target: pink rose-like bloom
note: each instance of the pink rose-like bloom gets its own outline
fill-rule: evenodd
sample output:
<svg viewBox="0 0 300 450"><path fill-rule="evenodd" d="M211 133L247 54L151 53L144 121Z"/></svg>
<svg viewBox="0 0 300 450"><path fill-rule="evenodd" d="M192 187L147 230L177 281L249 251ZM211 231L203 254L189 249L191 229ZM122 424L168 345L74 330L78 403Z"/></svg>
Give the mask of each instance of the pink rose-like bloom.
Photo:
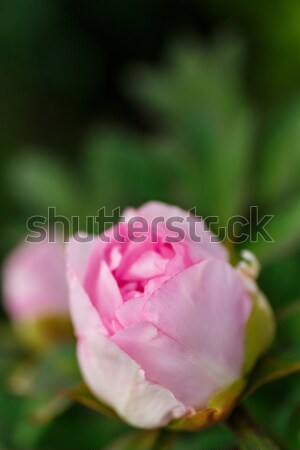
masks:
<svg viewBox="0 0 300 450"><path fill-rule="evenodd" d="M11 318L16 321L33 320L44 317L55 316L68 316L68 290L66 277L64 251L63 244L46 240L39 243L22 243L10 254L4 265L3 272L3 289L4 305Z"/></svg>
<svg viewBox="0 0 300 450"><path fill-rule="evenodd" d="M71 314L77 337L79 362L85 381L95 396L115 410L118 415L134 426L145 428L153 428L167 425L172 419L185 416L206 407L209 401L215 394L229 386L241 377L245 356L245 326L251 310L251 300L241 276L228 262L226 249L216 240L201 221L195 219L196 234L201 237L201 242L194 242L188 235L187 211L156 202L151 202L136 210L130 209L125 212L125 222L121 222L108 231L104 240L102 236L89 242L80 242L74 238L68 245L68 272ZM128 238L128 221L135 216L143 217L150 226L154 218L163 216L165 220L171 217L184 218L184 223L175 225L185 231L185 238L177 242L166 242L165 237L173 235L166 227L166 222L158 225L158 242L152 242L150 229L146 235L147 239L140 242ZM126 239L123 243L115 237L116 231Z"/></svg>

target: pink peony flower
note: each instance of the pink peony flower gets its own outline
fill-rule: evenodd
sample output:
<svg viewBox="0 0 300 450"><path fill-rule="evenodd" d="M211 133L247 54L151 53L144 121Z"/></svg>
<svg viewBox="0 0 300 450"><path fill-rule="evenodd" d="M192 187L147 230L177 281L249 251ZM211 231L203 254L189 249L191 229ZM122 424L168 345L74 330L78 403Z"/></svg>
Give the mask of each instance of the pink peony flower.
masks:
<svg viewBox="0 0 300 450"><path fill-rule="evenodd" d="M95 396L115 410L118 415L132 425L143 428L154 428L166 425L174 419L191 416L208 407L213 397L227 389L243 377L246 355L246 325L251 314L253 303L253 295L247 288L247 274L243 266L236 269L229 264L226 250L205 227L201 220L191 219L201 242L197 242L189 236L188 213L178 208L151 201L137 210L125 210L125 221L120 223L98 238L88 242L79 242L74 237L68 245L68 272L71 314L77 337L79 362L85 381ZM137 235L135 239L129 236L130 218L138 216L149 224L148 231ZM166 225L166 220L173 217L181 219L180 228L185 234L184 239L177 239L178 233ZM255 359L270 342L271 332L263 345L259 345L251 354ZM163 216L164 220L157 227L157 233L153 232L153 219Z"/></svg>
<svg viewBox="0 0 300 450"><path fill-rule="evenodd" d="M62 243L52 243L46 241L39 243L23 243L12 252L9 256L4 266L3 273L3 289L4 305L7 311L14 321L32 321L41 318L56 316L68 316L68 290L65 269L64 251Z"/></svg>

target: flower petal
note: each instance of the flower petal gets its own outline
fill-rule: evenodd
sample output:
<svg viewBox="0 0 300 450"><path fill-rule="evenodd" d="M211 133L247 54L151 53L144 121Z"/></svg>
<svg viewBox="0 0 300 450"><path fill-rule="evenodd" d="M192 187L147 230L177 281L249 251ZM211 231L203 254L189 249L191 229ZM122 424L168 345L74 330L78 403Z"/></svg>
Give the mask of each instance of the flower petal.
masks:
<svg viewBox="0 0 300 450"><path fill-rule="evenodd" d="M75 330L76 335L79 337L84 333L90 330L98 330L106 336L107 332L103 324L97 311L91 302L90 299L81 284L77 276L70 266L68 269L69 293L69 297L70 309L72 320Z"/></svg>
<svg viewBox="0 0 300 450"><path fill-rule="evenodd" d="M215 257L227 260L227 252L225 248L207 228L203 221L184 210L175 206L168 205L157 201L152 201L145 204L141 207L137 209L129 208L125 210L123 214L128 222L130 218L139 216L145 218L150 225L155 218L162 217L165 225L162 227L160 222L159 227L160 233L164 232L169 236L178 236L177 230L172 232L170 224L166 228L166 223L168 219L172 219L174 227L184 230L185 241L189 249L190 256L194 263L196 263L208 257Z"/></svg>
<svg viewBox="0 0 300 450"><path fill-rule="evenodd" d="M190 351L173 339L159 331L154 325L142 321L116 333L111 339L114 342L143 368L147 380L165 387L171 391L177 399L190 406L197 408L205 407L212 396L223 387L231 384L235 374L228 370L223 372L221 368L215 366L210 359L204 359L204 356L193 350Z"/></svg>
<svg viewBox="0 0 300 450"><path fill-rule="evenodd" d="M182 417L187 411L183 404L177 401L171 392L160 386L152 384L145 380L144 372L139 365L135 362L111 341L97 332L90 332L80 338L78 344L78 355L80 366L86 382L94 394L117 412L122 418L133 426L150 429L166 425L174 418Z"/></svg>
<svg viewBox="0 0 300 450"><path fill-rule="evenodd" d="M240 278L233 268L223 260L211 259L195 265L176 275L159 288L146 302L142 315L143 320L152 323L161 333L182 346L186 350L185 357L182 353L180 370L183 371L186 363L186 374L193 363L200 381L198 387L195 391L194 404L189 406L203 407L204 392L211 392L212 384L218 383L220 389L239 378L241 374L245 350L245 341L244 337L245 325L251 309L251 299L246 295ZM190 404L184 398L184 392L178 384L178 390L172 391L174 395L186 404ZM209 373L211 382L201 382L201 377ZM163 383L167 382L164 378Z"/></svg>
<svg viewBox="0 0 300 450"><path fill-rule="evenodd" d="M27 243L23 243L14 250L8 258L3 269L3 295L5 307L11 316L15 319L33 319L38 317L51 315L68 316L68 291L65 273L65 264L63 246L61 242L50 242L46 240L37 244Z"/></svg>
<svg viewBox="0 0 300 450"><path fill-rule="evenodd" d="M84 233L79 233L71 237L66 249L67 259L68 263L71 265L73 270L76 274L79 280L83 281L88 265L91 255L95 246L96 238L91 235Z"/></svg>
<svg viewBox="0 0 300 450"><path fill-rule="evenodd" d="M111 324L115 319L115 312L123 303L122 297L119 288L115 279L108 266L105 261L101 261L100 265L99 272L94 289L90 292L89 292L92 302L99 313L105 326L109 329L111 328Z"/></svg>
<svg viewBox="0 0 300 450"><path fill-rule="evenodd" d="M124 274L123 278L124 280L149 279L154 277L161 276L165 273L166 267L169 261L161 256L160 254L152 250L148 250L140 255L137 259L128 269Z"/></svg>

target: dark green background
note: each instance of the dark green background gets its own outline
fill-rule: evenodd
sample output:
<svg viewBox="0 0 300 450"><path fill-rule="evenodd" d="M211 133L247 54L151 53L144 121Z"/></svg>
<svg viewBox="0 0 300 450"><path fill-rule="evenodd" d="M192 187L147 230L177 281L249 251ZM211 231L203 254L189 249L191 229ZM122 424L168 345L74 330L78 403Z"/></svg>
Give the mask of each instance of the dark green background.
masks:
<svg viewBox="0 0 300 450"><path fill-rule="evenodd" d="M95 214L98 208L106 206L109 213L115 206L138 205L150 199L158 199L188 208L196 206L200 215L220 215L220 224L225 226L229 217L236 214L249 215L249 205L258 205L262 214L274 214L269 231L274 240L273 245L262 242L237 244L237 250L249 246L262 262L261 285L281 320L275 347L296 349L300 353L300 246L300 4L297 0L252 1L214 0L207 2L196 0L179 1L137 0L111 1L89 0L0 0L0 142L1 260L26 233L26 220L30 215L45 214L48 206L56 206L59 214L81 215L83 228L85 214ZM76 405L46 426L33 426L27 417L34 401L11 397L4 381L19 355L9 357L6 345L1 358L2 388L0 396L0 447L4 449L82 449L103 448L126 427ZM299 449L300 409L299 376L295 375L259 391L247 404L249 411L290 450ZM233 442L231 434L220 427L216 430L180 438L175 449L198 449L229 448ZM8 322L2 310L3 325Z"/></svg>

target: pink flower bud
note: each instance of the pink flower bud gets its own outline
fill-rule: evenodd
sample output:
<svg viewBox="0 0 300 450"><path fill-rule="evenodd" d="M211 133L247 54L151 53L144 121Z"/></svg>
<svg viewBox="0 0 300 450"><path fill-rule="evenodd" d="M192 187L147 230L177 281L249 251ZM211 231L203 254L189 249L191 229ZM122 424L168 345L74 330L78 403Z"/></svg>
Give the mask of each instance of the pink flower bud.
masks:
<svg viewBox="0 0 300 450"><path fill-rule="evenodd" d="M68 275L70 294L71 314L77 337L79 362L85 381L95 396L115 410L117 414L132 425L143 428L153 428L167 425L174 419L193 416L209 407L213 398L224 399L223 391L230 390L231 404L239 393L229 387L244 384L239 382L245 374L247 337L246 333L247 323L252 311L255 292L249 292L248 281L250 275L234 268L228 262L226 250L206 228L202 221L191 218L198 240L191 237L189 233L188 213L178 208L151 201L137 210L125 211L125 220L100 237L89 242L79 242L74 238L68 246ZM130 220L135 215L147 220L149 227L145 240L129 237ZM176 225L185 233L177 240L178 234L165 222L172 217L178 219ZM164 218L157 227L157 240L153 239L153 219L158 217ZM202 424L205 417L212 417L212 409L208 413L198 415L198 422ZM250 354L256 357L266 348L258 348ZM119 234L125 238L122 243Z"/></svg>
<svg viewBox="0 0 300 450"><path fill-rule="evenodd" d="M12 252L5 263L3 271L3 283L4 305L8 313L14 321L33 321L40 318L46 318L49 316L68 316L68 293L65 270L64 251L62 243L51 243L47 241L39 243L23 243Z"/></svg>

